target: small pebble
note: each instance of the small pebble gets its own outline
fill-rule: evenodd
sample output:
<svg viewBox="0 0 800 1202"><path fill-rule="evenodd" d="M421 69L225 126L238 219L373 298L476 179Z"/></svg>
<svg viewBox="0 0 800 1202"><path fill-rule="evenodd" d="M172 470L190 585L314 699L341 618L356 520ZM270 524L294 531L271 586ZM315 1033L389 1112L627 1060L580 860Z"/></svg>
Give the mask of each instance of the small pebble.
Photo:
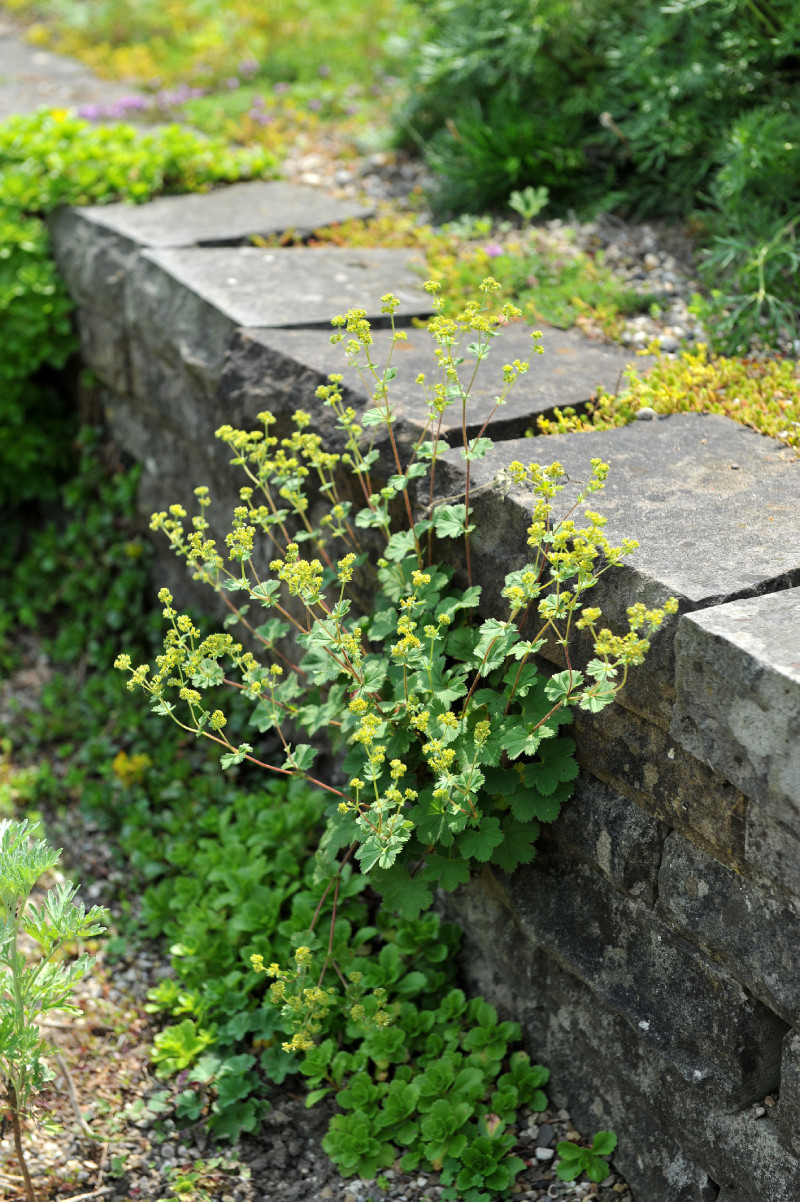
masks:
<svg viewBox="0 0 800 1202"><path fill-rule="evenodd" d="M650 407L643 407L638 410L635 416L637 420L641 421L648 420L655 420L657 416L656 411Z"/></svg>
<svg viewBox="0 0 800 1202"><path fill-rule="evenodd" d="M552 1127L547 1124L543 1124L539 1129L537 1141L538 1148L549 1148L552 1144L555 1137L555 1133Z"/></svg>
<svg viewBox="0 0 800 1202"><path fill-rule="evenodd" d="M537 1147L534 1154L538 1162L546 1162L552 1160L555 1155L555 1151L551 1148Z"/></svg>

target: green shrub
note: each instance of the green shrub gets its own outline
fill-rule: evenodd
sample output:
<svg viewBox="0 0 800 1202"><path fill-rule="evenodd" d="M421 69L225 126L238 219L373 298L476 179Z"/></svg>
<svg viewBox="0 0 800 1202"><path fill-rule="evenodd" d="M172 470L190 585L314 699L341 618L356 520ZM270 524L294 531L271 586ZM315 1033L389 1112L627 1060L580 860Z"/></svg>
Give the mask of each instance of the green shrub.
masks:
<svg viewBox="0 0 800 1202"><path fill-rule="evenodd" d="M84 204L126 200L141 202L161 193L207 189L217 182L271 171L275 161L264 151L235 150L175 125L145 132L128 125L94 126L62 111L44 111L12 118L0 125L0 337L4 349L0 368L0 511L30 500L52 498L75 459L71 446L77 427L76 414L51 375L63 367L78 346L70 321L71 303L50 257L48 233L43 218L60 204Z"/></svg>
<svg viewBox="0 0 800 1202"><path fill-rule="evenodd" d="M441 214L505 202L514 188L546 185L555 204L582 212L618 207L632 215L683 219L699 208L706 226L708 284L718 292L709 311L720 324L720 347L743 350L754 336L771 345L797 334L798 146L800 142L800 11L791 0L761 0L745 5L733 0L678 0L668 5L587 5L578 0L514 0L500 8L486 0L432 0L428 40L422 45L412 79L411 98L398 126L402 137L426 141L423 149L438 174L433 199Z"/></svg>

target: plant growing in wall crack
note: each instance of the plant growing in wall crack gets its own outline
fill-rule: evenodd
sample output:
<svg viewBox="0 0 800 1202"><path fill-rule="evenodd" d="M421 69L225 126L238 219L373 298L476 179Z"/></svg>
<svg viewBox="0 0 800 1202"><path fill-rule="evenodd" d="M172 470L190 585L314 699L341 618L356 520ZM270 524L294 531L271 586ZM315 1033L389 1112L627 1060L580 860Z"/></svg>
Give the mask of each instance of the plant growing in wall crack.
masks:
<svg viewBox="0 0 800 1202"><path fill-rule="evenodd" d="M224 769L248 761L285 776L302 776L334 799L318 860L322 896L305 932L297 932L295 962L289 969L254 961L275 980L269 993L293 1032L285 1050L310 1054L336 1005L367 1040L383 1035L399 1012L342 955L336 933L338 892L354 862L382 897L386 909L411 922L431 904L434 887L451 891L467 881L472 867L489 863L507 871L533 860L540 823L554 821L578 771L572 740L563 732L574 706L595 712L610 704L649 649L649 637L678 605L671 599L663 609L629 608L627 632L615 634L600 624L601 611L584 603L600 577L635 549L636 542L608 543L601 514L582 505L603 486L609 468L593 459L588 481L567 514L555 521L553 505L565 475L561 466L511 463L505 476L532 489L529 564L505 578L506 618L479 618L481 588L471 580L471 464L490 450L489 417L475 437L467 437L467 413L474 374L489 354L500 323L520 316L512 305L492 313L496 282L488 278L479 298L451 317L440 304L428 327L435 344L436 379L418 378L427 398L427 423L404 461L395 437L391 390L395 367L373 362L371 327L362 309L334 319L334 336L370 387L374 403L360 417L344 404L337 374L316 395L336 416L343 449L325 451L310 414L298 410L291 434L279 439L274 414L260 413L261 429L249 432L224 426L217 432L246 476L224 554L209 533L207 488L196 489L200 510L187 530L185 510L177 504L152 519L199 578L217 590L265 654L257 655L225 632L203 637L190 616L177 612L168 589L160 594L169 628L154 669L119 656L117 667L130 672L129 688L143 687L157 711L186 730L219 743ZM500 1145L484 1148L481 1140L502 1138L495 1129L447 1132L428 1117L413 1134L425 1162L451 1167L456 1187L469 1192L467 1168L492 1189L504 1189L502 1169L489 1167ZM251 698L255 730L275 733L283 749L282 763L262 761L250 743L229 740L225 712L206 703L204 693L225 683ZM463 500L436 501L436 468L443 450L442 418L452 405L460 412L466 468ZM314 774L315 747L296 738L299 730L312 739L327 731L343 765L338 779L322 781ZM453 571L436 561L437 541L456 538L463 542L466 585L456 586ZM562 647L567 667L548 677L535 660L549 638ZM398 1048L372 1057L377 1071L407 1086ZM496 409L531 363L517 360L504 365ZM372 613L356 608L369 554L375 564ZM353 1148L376 1144L365 1136L330 1141L343 1164L353 1164ZM571 647L575 630L588 632L594 652L579 671ZM406 336L394 326L395 297L381 298L398 343ZM482 1049L479 1023L468 1055L503 1060ZM258 538L268 546L269 573L258 569ZM326 902L330 916L327 936L321 936L317 922ZM252 622L252 604L266 611L264 622ZM352 1105L362 1120L367 1101ZM331 1079L341 1089L344 1069Z"/></svg>
<svg viewBox="0 0 800 1202"><path fill-rule="evenodd" d="M94 906L87 914L82 903L74 901L77 888L69 880L51 887L39 906L28 900L39 878L56 865L61 854L39 838L32 842L38 828L26 822L1 821L0 826L0 1032L0 1070L4 1080L15 1145L28 1202L37 1202L23 1148L21 1120L29 1111L32 1097L54 1075L43 1058L47 1050L36 1021L39 1015L57 1009L74 1015L83 1013L68 1001L74 987L89 971L95 959L84 952L70 965L60 960L65 947L76 940L94 937L103 931L107 910ZM38 945L38 958L31 963L19 944L22 935Z"/></svg>

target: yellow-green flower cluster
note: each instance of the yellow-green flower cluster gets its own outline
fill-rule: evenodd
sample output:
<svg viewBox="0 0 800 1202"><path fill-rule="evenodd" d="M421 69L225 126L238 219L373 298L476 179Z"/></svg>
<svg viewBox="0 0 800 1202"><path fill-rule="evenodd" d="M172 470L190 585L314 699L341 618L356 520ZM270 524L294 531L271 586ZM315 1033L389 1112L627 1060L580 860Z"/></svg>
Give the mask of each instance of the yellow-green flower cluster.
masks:
<svg viewBox="0 0 800 1202"><path fill-rule="evenodd" d="M309 561L300 558L298 545L293 543L287 546L285 559L275 559L270 564L270 568L287 587L291 595L300 597L307 606L314 606L320 601L323 576L323 565L316 559Z"/></svg>

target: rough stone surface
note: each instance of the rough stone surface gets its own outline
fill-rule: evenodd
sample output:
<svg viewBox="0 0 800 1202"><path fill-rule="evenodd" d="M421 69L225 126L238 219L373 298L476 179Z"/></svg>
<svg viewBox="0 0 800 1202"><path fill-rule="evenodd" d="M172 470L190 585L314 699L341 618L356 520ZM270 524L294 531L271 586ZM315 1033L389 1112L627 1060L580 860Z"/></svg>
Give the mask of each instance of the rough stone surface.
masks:
<svg viewBox="0 0 800 1202"><path fill-rule="evenodd" d="M775 594L731 602L691 616L681 624L676 640L676 681L678 697L671 728L676 739L693 754L721 772L751 797L747 826L747 859L800 896L800 589L794 588Z"/></svg>
<svg viewBox="0 0 800 1202"><path fill-rule="evenodd" d="M583 767L662 822L681 831L722 862L741 869L746 866L745 825L749 800L721 776L688 754L662 729L619 705L613 705L595 715L576 710L574 726L578 760Z"/></svg>
<svg viewBox="0 0 800 1202"><path fill-rule="evenodd" d="M532 1057L551 1067L550 1097L555 1105L569 1106L572 1117L587 1130L614 1129L621 1140L614 1158L637 1198L650 1202L714 1202L720 1181L736 1182L742 1189L735 1202L778 1199L793 1202L799 1179L795 1160L776 1148L774 1124L754 1123L748 1110L741 1118L710 1080L703 1089L689 1083L676 1069L672 1058L654 1047L647 1032L632 1027L625 1017L572 971L521 937L512 915L496 901L496 885L487 873L448 901L448 909L466 928L464 967L469 986L480 989L500 1006L502 1018L523 1017L525 1037ZM776 1019L772 1039L762 1047L763 1059L750 1101L760 1097L765 1081L772 1090L778 1079L781 1036L786 1026ZM499 940L505 969L496 979L488 965L501 963L495 954ZM691 991L691 980L676 980L675 991Z"/></svg>
<svg viewBox="0 0 800 1202"><path fill-rule="evenodd" d="M780 1084L780 1100L778 1105L777 1124L780 1141L785 1148L796 1156L800 1156L800 1034L796 1031L790 1031L784 1039Z"/></svg>
<svg viewBox="0 0 800 1202"><path fill-rule="evenodd" d="M259 397L277 413L289 413L299 405L313 414L313 428L327 437L337 437L333 416L314 399L315 390L333 371L344 375L345 402L360 412L372 403L360 374L346 363L341 348L330 345L329 334L314 330L270 330L248 329L237 332L229 354L224 385L226 396L246 399L252 412L252 398ZM589 344L572 332L545 327L540 342L546 354L532 357L530 371L518 380L505 403L497 409L490 428L494 439L521 438L541 414L551 414L555 406L579 406L588 402L600 386L611 390L631 357L617 349ZM435 378L434 342L424 330L408 329L406 340L393 344L389 330L374 330L371 351L374 362L382 369L392 351L392 365L398 372L390 387L390 399L397 416L394 433L404 450L417 441L428 420L428 405L423 388L415 380L423 372L431 384ZM491 346L490 356L480 367L467 409L467 431L470 438L479 433L495 408L495 399L502 386L501 371L503 363L531 355L531 338L528 328L513 324ZM445 411L440 433L452 447L461 444L461 408L457 403Z"/></svg>
<svg viewBox="0 0 800 1202"><path fill-rule="evenodd" d="M422 289L419 275L411 269L407 251L388 249L351 249L338 247L240 248L198 248L145 251L143 256L173 278L181 288L196 295L228 317L234 327L319 327L330 330L331 317L353 307L364 308L371 320L380 320L380 297L391 291L401 303L394 316L400 323L431 314L430 300Z"/></svg>
<svg viewBox="0 0 800 1202"><path fill-rule="evenodd" d="M625 629L625 610L631 603L660 604L670 595L678 597L681 613L797 585L800 581L800 460L780 444L717 415L679 414L653 422L637 422L620 429L505 443L471 466L475 512L474 567L489 604L500 610L498 559L511 570L525 563L525 539L513 541L531 505L524 490L514 490L504 499L488 488L499 471L512 460L562 463L570 478L556 505L566 511L589 474L591 457L599 457L611 466L606 490L591 498L591 505L609 518L606 533L614 545L626 537L636 538L641 546L621 567L603 576L591 599L615 626ZM668 727L674 698L673 618L654 640L646 664L635 673L619 701L661 726ZM445 495L463 494L466 465L455 453L443 458L437 482Z"/></svg>
<svg viewBox="0 0 800 1202"><path fill-rule="evenodd" d="M315 188L278 181L255 180L227 185L206 193L161 197L143 205L117 203L104 206L83 207L72 210L74 222L86 222L96 229L110 231L141 247L156 248L178 248L246 244L252 235L270 236L292 231L301 238L316 230L354 218L365 219L374 211L363 205L334 198Z"/></svg>
<svg viewBox="0 0 800 1202"><path fill-rule="evenodd" d="M797 955L800 944L800 907L786 895L758 885L710 858L676 832L667 839L659 879L658 912L718 960L768 1006L792 1023L800 1012L800 963Z"/></svg>
<svg viewBox="0 0 800 1202"><path fill-rule="evenodd" d="M76 322L80 337L83 357L103 382L119 394L125 395L130 392L129 351L129 333L125 317L125 300L128 272L134 261L137 251L136 245L77 217L74 210L61 206L48 220L54 257L76 307Z"/></svg>
<svg viewBox="0 0 800 1202"><path fill-rule="evenodd" d="M632 1186L635 1197L657 1202L664 1198L715 1200L719 1185L732 1190L736 1202L795 1202L800 1193L800 1171L796 1158L781 1148L775 1123L769 1117L755 1119L751 1109L735 1111L678 1081L671 1064L650 1054L642 1058L640 1047L628 1040L601 1002L576 991L575 983L549 978L558 1016L567 1022L560 1031L551 1030L546 1051L554 1076L569 1097L582 1099L577 1105L571 1101L571 1112L579 1123L615 1129L621 1138L615 1161ZM594 1094L580 1083L582 1072L594 1082Z"/></svg>
<svg viewBox="0 0 800 1202"><path fill-rule="evenodd" d="M668 827L589 774L581 774L572 797L563 807L557 823L544 830L560 845L581 856L597 867L609 881L647 906L653 906L657 894L659 868Z"/></svg>
<svg viewBox="0 0 800 1202"><path fill-rule="evenodd" d="M738 982L646 909L618 892L590 867L543 848L535 862L504 881L515 920L527 940L576 974L619 1015L634 1035L660 1052L697 1091L709 1089L732 1104L743 1103L772 1087L779 1060L779 1043L786 1027L760 1003L746 994Z"/></svg>

